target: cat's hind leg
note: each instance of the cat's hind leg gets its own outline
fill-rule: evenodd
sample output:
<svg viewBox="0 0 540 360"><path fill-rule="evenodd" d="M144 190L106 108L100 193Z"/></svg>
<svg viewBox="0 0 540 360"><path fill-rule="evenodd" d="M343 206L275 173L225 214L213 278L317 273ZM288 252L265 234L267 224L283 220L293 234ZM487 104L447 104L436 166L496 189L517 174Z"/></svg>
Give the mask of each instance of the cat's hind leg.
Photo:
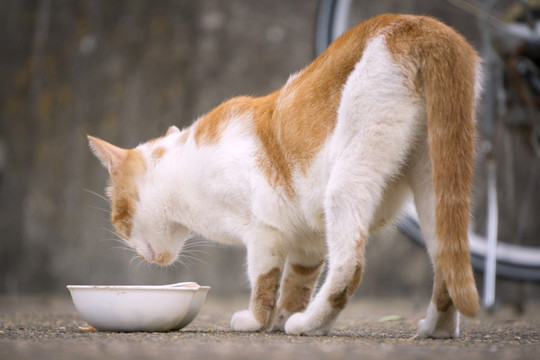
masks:
<svg viewBox="0 0 540 360"><path fill-rule="evenodd" d="M434 281L432 298L427 311L426 317L419 322L417 332L417 338L459 338L459 313L456 309L450 297L439 268L435 266L434 275Z"/></svg>
<svg viewBox="0 0 540 360"><path fill-rule="evenodd" d="M371 39L365 49L361 59L349 76L343 88L336 126L328 146L327 155L331 166L324 201L326 240L328 251L328 274L322 287L304 312L293 314L285 324L285 331L290 334L322 335L328 333L339 314L360 283L364 266L365 245L378 210L383 200L383 194L393 179L399 175L415 139L415 132L420 122L421 101L419 96L410 85L409 75L388 51L384 38L380 36Z"/></svg>
<svg viewBox="0 0 540 360"><path fill-rule="evenodd" d="M285 323L292 314L305 310L310 302L314 288L323 266L324 258L320 256L312 256L306 257L292 252L287 258L284 274L281 283L280 295L277 308L277 313L274 321L273 330L282 331L284 330Z"/></svg>
<svg viewBox="0 0 540 360"><path fill-rule="evenodd" d="M423 236L426 242L428 253L434 269L434 280L432 297L427 312L426 317L419 322L417 332L417 338L457 338L459 335L459 313L456 309L450 297L440 268L436 262L436 255L435 212L435 204L432 177L431 163L429 159L429 154L427 150L427 142L417 148L418 158L414 159L411 174L411 186L414 195L414 199ZM420 149L422 146L426 149Z"/></svg>
<svg viewBox="0 0 540 360"><path fill-rule="evenodd" d="M290 317L285 326L286 332L290 334L319 335L326 335L333 325L337 317L359 285L364 267L364 254L368 233L369 225L378 202L376 193L381 193L382 189L375 185L375 189L370 189L368 184L362 182L366 177L359 174L343 173L333 175L331 180L333 184L329 190L325 207L327 223L328 271L324 284L306 310L302 313L296 313ZM339 168L345 169L341 161L336 164ZM355 168L351 163L348 169Z"/></svg>
<svg viewBox="0 0 540 360"><path fill-rule="evenodd" d="M383 124L378 130L362 132L351 143L351 147L344 149L334 163L325 198L326 233L328 252L328 274L322 287L304 313L297 313L291 316L284 327L288 334L323 335L329 332L337 317L359 285L364 267L364 259L365 247L369 233L386 188L393 178L399 174L400 167L407 155L408 131L410 127L405 122L394 121L391 129L385 129ZM373 134L383 134L383 138Z"/></svg>
<svg viewBox="0 0 540 360"><path fill-rule="evenodd" d="M231 319L231 326L234 331L257 331L269 329L272 325L275 314L276 305L285 257L286 255L282 247L281 238L275 231L267 229L266 231L259 231L250 238L247 242L247 254L248 272L251 288L251 293L249 309L236 312Z"/></svg>

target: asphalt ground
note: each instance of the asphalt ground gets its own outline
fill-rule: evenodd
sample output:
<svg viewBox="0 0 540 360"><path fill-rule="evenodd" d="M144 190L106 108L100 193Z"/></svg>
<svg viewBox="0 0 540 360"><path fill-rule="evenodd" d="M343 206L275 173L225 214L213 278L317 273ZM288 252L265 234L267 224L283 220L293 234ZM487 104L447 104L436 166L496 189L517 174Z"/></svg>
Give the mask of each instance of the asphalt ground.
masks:
<svg viewBox="0 0 540 360"><path fill-rule="evenodd" d="M452 340L414 340L416 324L423 316L428 299L387 298L363 299L357 296L347 307L328 336L320 337L291 336L281 333L237 333L230 330L229 321L232 314L247 305L247 296L233 298L213 298L211 292L198 317L187 327L179 331L160 333L118 333L81 330L87 325L78 314L68 296L0 297L0 359L145 359L149 358L174 359L354 359L540 359L540 302L529 303L523 314L517 314L512 307L501 307L492 314L484 312L474 319L462 318L461 338Z"/></svg>

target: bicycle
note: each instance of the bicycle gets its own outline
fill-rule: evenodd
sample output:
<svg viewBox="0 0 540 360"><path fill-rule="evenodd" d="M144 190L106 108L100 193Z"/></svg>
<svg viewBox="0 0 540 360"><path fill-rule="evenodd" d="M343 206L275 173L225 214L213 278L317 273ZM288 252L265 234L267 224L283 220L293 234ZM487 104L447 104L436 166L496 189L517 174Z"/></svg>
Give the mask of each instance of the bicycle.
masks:
<svg viewBox="0 0 540 360"><path fill-rule="evenodd" d="M513 68L510 63L516 55L517 46L495 44L502 38L519 43L525 35L537 42L540 49L540 6L536 15L525 0L521 1L523 19L515 18L513 22L503 22L500 8L509 5L497 0L480 1L476 0L446 0L445 2L475 16L480 36L481 53L485 63L486 80L483 107L479 117L479 131L481 138L473 196L477 201L472 210L472 218L478 220L470 224L469 239L472 265L475 270L484 273L484 288L483 305L490 310L495 304L495 277L524 281L540 281L540 244L537 228L527 229L527 215L538 202L531 201L540 191L539 177L540 159L540 86L540 72L536 72L538 66L522 60L521 69ZM395 12L430 12L419 8L419 2L394 0L382 2L371 2L359 0L320 0L315 27L315 51L318 56L326 47L349 27L390 9ZM424 244L414 207L411 203L406 209L404 217L398 229L417 244ZM516 162L516 154L509 151L517 146L521 157L525 146L529 145L531 162L522 161ZM525 189L517 189L515 178L522 175L527 166L531 168ZM519 81L526 82L531 80L536 82L526 95L515 89ZM519 128L528 128L526 138L517 132ZM424 2L424 6L438 6L431 2ZM507 53L501 54L501 45ZM519 192L520 202L515 201ZM536 24L537 33L532 30ZM514 203L521 205L518 210ZM502 199L506 207L501 207Z"/></svg>

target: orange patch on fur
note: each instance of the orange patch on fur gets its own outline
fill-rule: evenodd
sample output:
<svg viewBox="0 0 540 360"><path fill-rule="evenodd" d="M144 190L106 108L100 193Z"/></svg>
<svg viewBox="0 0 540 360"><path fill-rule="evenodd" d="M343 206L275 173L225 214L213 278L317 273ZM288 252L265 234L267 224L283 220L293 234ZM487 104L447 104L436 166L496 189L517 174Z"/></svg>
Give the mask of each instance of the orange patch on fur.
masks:
<svg viewBox="0 0 540 360"><path fill-rule="evenodd" d="M292 270L297 274L305 276L310 275L317 271L319 271L321 266L322 266L323 262L320 263L314 266L306 266L298 264L292 264L290 265Z"/></svg>
<svg viewBox="0 0 540 360"><path fill-rule="evenodd" d="M439 267L436 267L435 270L433 291L432 300L436 307L439 312L446 312L450 307L453 303L448 292L442 273Z"/></svg>
<svg viewBox="0 0 540 360"><path fill-rule="evenodd" d="M309 284L311 286L295 283L289 279L285 279L282 283L282 294L280 298L280 302L277 309L284 309L290 313L300 312L304 310L309 302L314 288L313 284Z"/></svg>
<svg viewBox="0 0 540 360"><path fill-rule="evenodd" d="M146 163L141 153L137 150L128 150L126 159L120 166L117 172L111 176L112 182L111 194L112 202L112 209L111 220L119 236L126 240L130 238L132 227L132 222L135 212L138 199L138 191L135 183L134 178L142 174L146 171Z"/></svg>
<svg viewBox="0 0 540 360"><path fill-rule="evenodd" d="M307 306L311 298L315 284L321 271L322 263L314 266L305 266L297 264L291 264L289 269L293 270L288 272L282 281L281 295L278 306L278 310L283 309L290 313L303 311Z"/></svg>
<svg viewBox="0 0 540 360"><path fill-rule="evenodd" d="M328 301L333 308L343 310L345 307L348 299L347 294L347 288L345 288L338 292L334 293L333 293L329 296Z"/></svg>
<svg viewBox="0 0 540 360"><path fill-rule="evenodd" d="M156 263L160 265L166 265L170 264L173 260L175 258L171 254L167 252L165 252L157 254L156 259Z"/></svg>
<svg viewBox="0 0 540 360"><path fill-rule="evenodd" d="M254 100L254 119L257 135L261 142L263 151L259 157L259 165L271 184L283 188L288 197L294 197L292 173L297 170L307 172L313 160L334 128L337 121L337 111L340 103L342 88L352 70L362 56L366 43L374 28L385 26L391 19L380 19L362 24L338 39L326 51L307 67L289 80L283 88L268 96Z"/></svg>
<svg viewBox="0 0 540 360"><path fill-rule="evenodd" d="M247 97L237 97L223 103L201 118L194 124L194 136L195 140L198 145L207 145L219 142L222 133L231 119L235 114L243 112L247 110L245 106L251 99Z"/></svg>
<svg viewBox="0 0 540 360"><path fill-rule="evenodd" d="M340 291L330 294L328 300L331 306L337 309L344 309L347 302L350 296L355 292L359 285L361 280L362 274L362 269L363 269L362 265L358 265L354 273L347 286Z"/></svg>
<svg viewBox="0 0 540 360"><path fill-rule="evenodd" d="M158 160L159 159L165 154L166 150L165 148L161 147L158 147L154 148L151 155L154 160Z"/></svg>
<svg viewBox="0 0 540 360"><path fill-rule="evenodd" d="M258 164L268 180L273 187L281 187L289 197L293 197L294 193L292 182L292 171L290 162L287 158L287 155L280 140L280 134L276 128L276 122L279 121L275 110L276 92L266 97L258 99L255 101L253 114L256 134L260 141L262 147L257 159Z"/></svg>
<svg viewBox="0 0 540 360"><path fill-rule="evenodd" d="M355 252L355 256L356 266L355 271L350 279L348 284L342 289L333 293L329 296L328 300L332 307L339 309L343 309L345 306L348 300L354 293L358 287L361 281L363 272L366 240L366 236L361 236L357 242L354 250Z"/></svg>
<svg viewBox="0 0 540 360"><path fill-rule="evenodd" d="M261 324L263 329L268 329L271 325L274 317L275 311L276 300L280 283L281 273L280 269L274 268L267 273L259 276L252 292L251 309L256 320Z"/></svg>

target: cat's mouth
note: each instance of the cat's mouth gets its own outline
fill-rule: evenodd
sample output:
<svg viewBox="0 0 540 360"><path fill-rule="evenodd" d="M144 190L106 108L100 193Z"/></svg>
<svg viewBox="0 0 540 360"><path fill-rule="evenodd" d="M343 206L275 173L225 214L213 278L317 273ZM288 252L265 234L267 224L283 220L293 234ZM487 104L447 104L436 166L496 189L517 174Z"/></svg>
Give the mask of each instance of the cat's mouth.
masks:
<svg viewBox="0 0 540 360"><path fill-rule="evenodd" d="M164 266L169 265L175 260L175 256L173 256L169 251L156 252L152 246L148 243L143 251L138 251L141 259L146 262L151 263L155 263Z"/></svg>

